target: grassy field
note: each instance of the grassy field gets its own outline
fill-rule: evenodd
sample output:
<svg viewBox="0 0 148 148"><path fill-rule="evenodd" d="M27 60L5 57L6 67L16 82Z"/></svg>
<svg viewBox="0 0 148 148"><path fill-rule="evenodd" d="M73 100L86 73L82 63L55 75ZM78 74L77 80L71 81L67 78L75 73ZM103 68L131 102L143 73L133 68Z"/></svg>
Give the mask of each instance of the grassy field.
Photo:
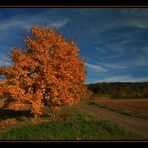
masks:
<svg viewBox="0 0 148 148"><path fill-rule="evenodd" d="M36 120L31 117L27 117L25 118L21 121L16 118L10 118L10 116L6 119L1 120L0 125L0 140L133 140L142 139L142 137L135 134L131 132L126 129L121 127L115 123L110 121L98 120L97 120L90 116L81 112L74 107L71 108L67 107L60 111L54 112L54 116L48 117L43 117L39 119Z"/></svg>
<svg viewBox="0 0 148 148"><path fill-rule="evenodd" d="M147 119L148 119L148 99L120 99L116 100L108 99L99 99L99 96L97 99L89 101L88 104L94 105L99 107L107 109L113 111L126 115L140 118Z"/></svg>

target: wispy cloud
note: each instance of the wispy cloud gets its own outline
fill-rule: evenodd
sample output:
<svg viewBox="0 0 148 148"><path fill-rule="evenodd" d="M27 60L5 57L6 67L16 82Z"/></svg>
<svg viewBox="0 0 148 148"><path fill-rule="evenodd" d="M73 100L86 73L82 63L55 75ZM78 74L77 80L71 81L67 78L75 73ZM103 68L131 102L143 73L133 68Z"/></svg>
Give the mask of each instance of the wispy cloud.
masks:
<svg viewBox="0 0 148 148"><path fill-rule="evenodd" d="M3 21L0 22L0 30L3 30L8 31L8 30L13 28L11 27L19 27L18 29L22 28L20 29L26 29L28 30L31 26L36 24L38 25L39 23L37 19L38 19L38 16L33 16L35 17L31 16L25 16L25 19L28 21L24 21L24 17L23 19L20 15L16 16L15 16L7 20Z"/></svg>
<svg viewBox="0 0 148 148"><path fill-rule="evenodd" d="M39 26L44 24L45 27L49 27L50 26L54 26L58 28L65 26L67 23L71 21L71 19L67 18L65 18L62 20L50 18L47 16L48 12L49 11L46 11L41 14L37 14L32 16L33 15L26 15L22 17L21 15L17 15L5 20L0 22L0 30L6 30L6 31L12 28L13 27L20 27L20 28L28 30L30 27L36 25L34 26ZM45 26L44 22L45 20L46 25L47 26ZM46 19L43 19L44 18ZM28 21L25 21L26 20Z"/></svg>
<svg viewBox="0 0 148 148"><path fill-rule="evenodd" d="M95 47L95 48L98 52L105 53L106 53L106 50L102 48L98 47Z"/></svg>
<svg viewBox="0 0 148 148"><path fill-rule="evenodd" d="M131 76L131 75L128 75L124 76L114 76L106 78L100 81L105 82L148 82L148 77L136 78Z"/></svg>
<svg viewBox="0 0 148 148"><path fill-rule="evenodd" d="M104 79L103 80L103 81L108 82L122 82L131 80L131 76L111 76L113 77L108 77Z"/></svg>
<svg viewBox="0 0 148 148"><path fill-rule="evenodd" d="M146 8L125 8L120 10L121 14L123 14L124 18L123 16L122 23L122 25L125 26L138 27L136 28L143 29L148 28L148 19L147 21L148 9Z"/></svg>
<svg viewBox="0 0 148 148"><path fill-rule="evenodd" d="M101 72L105 72L108 71L104 68L100 66L87 63L85 63L86 66L94 70Z"/></svg>
<svg viewBox="0 0 148 148"><path fill-rule="evenodd" d="M130 19L126 21L125 20L125 24L130 26L135 27L142 29L148 28L148 20L146 20L143 18L141 19Z"/></svg>
<svg viewBox="0 0 148 148"><path fill-rule="evenodd" d="M14 42L19 45L21 36L25 36L28 32L30 27L36 25L41 25L45 27L55 26L67 36L74 38L81 50L80 51L81 56L85 56L87 60L85 64L88 71L88 81L102 80L105 81L123 81L127 80L135 81L146 80L148 63L147 56L148 58L148 45L147 38L148 18L147 20L148 13L148 9L142 8L127 8L111 9L97 8L93 9L89 8L84 9L50 8L40 9L36 11L29 9L27 12L27 8L21 10L16 9L8 9L8 15L5 14L4 11L0 10L3 14L0 17L0 35L1 37L0 42L0 46L4 46L8 44L9 46L13 46ZM133 74L139 78L137 79L129 74ZM23 32L18 33L21 28ZM142 78L138 76L146 76ZM6 34L6 39L3 39ZM11 15L11 10L13 12Z"/></svg>
<svg viewBox="0 0 148 148"><path fill-rule="evenodd" d="M54 26L58 28L65 26L67 23L71 21L71 20L67 18L61 21L57 21L52 23L51 26Z"/></svg>
<svg viewBox="0 0 148 148"><path fill-rule="evenodd" d="M109 71L116 70L127 70L133 68L137 68L143 66L148 66L148 62L147 58L148 52L147 50L144 56L144 54L139 55L141 54L137 55L139 56L135 55L132 57L130 58L127 54L127 58L126 55L124 59L123 57L121 61L120 56L117 56L118 60L115 60L119 62L113 62L112 60L116 58L117 57L116 56L110 57L105 59L109 59L110 63L108 62L106 62L106 60L98 62L99 65ZM96 62L97 64L97 61Z"/></svg>
<svg viewBox="0 0 148 148"><path fill-rule="evenodd" d="M147 55L143 56L145 55L141 55L135 59L131 61L131 64L134 66L148 66L148 60Z"/></svg>
<svg viewBox="0 0 148 148"><path fill-rule="evenodd" d="M147 15L148 13L148 9L146 8L123 8L123 10L122 8L120 12L125 15L137 15L135 16L140 15Z"/></svg>
<svg viewBox="0 0 148 148"><path fill-rule="evenodd" d="M111 70L115 69L113 70L117 69L115 70L120 69L124 69L128 67L124 65L118 65L117 63L115 64L116 63L111 64L107 63L104 63L100 65L104 65L102 66L105 67Z"/></svg>

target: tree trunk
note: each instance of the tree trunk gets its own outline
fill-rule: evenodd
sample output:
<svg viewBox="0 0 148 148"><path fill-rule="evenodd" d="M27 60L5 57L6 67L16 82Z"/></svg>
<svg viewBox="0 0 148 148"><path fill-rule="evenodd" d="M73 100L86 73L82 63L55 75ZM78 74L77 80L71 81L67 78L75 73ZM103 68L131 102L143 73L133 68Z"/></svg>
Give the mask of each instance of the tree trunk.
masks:
<svg viewBox="0 0 148 148"><path fill-rule="evenodd" d="M36 114L34 114L34 117L36 120L39 116Z"/></svg>

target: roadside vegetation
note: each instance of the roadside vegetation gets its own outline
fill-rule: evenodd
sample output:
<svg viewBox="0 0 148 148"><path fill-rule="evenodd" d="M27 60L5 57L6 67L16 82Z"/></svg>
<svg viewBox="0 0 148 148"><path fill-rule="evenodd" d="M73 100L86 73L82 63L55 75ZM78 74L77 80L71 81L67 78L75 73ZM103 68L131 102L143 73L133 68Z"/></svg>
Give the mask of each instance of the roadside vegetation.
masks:
<svg viewBox="0 0 148 148"><path fill-rule="evenodd" d="M29 118L24 119L24 120L21 125L18 121L12 126L9 125L3 129L1 125L0 132L0 140L133 140L142 139L142 137L137 135L133 133L113 122L109 121L101 120L97 120L90 116L81 112L74 107L70 108L68 107L66 108L65 108L61 111L57 111L52 114L56 116L48 117L43 117L40 120L32 122L33 118L30 117L30 121L29 122Z"/></svg>

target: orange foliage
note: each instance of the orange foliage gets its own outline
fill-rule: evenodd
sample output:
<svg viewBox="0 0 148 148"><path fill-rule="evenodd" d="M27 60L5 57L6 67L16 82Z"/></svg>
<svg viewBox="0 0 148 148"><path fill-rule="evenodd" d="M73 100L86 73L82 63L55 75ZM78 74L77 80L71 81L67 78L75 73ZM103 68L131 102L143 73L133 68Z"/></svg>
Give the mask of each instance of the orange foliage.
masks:
<svg viewBox="0 0 148 148"><path fill-rule="evenodd" d="M83 84L86 77L86 73L84 65L84 59L78 57L79 50L76 44L73 40L69 41L65 40L63 35L57 33L54 28L48 29L40 27L32 27L31 30L32 35L27 37L25 41L27 49L25 52L16 48L13 49L11 57L14 64L14 67L0 67L0 74L5 75L6 79L0 81L0 93L4 96L8 98L5 103L5 107L16 109L21 107L27 103L31 104L31 110L33 114L42 115L42 106L45 105L49 106L52 109L57 109L64 105L71 105L78 102L82 93L86 90Z"/></svg>

